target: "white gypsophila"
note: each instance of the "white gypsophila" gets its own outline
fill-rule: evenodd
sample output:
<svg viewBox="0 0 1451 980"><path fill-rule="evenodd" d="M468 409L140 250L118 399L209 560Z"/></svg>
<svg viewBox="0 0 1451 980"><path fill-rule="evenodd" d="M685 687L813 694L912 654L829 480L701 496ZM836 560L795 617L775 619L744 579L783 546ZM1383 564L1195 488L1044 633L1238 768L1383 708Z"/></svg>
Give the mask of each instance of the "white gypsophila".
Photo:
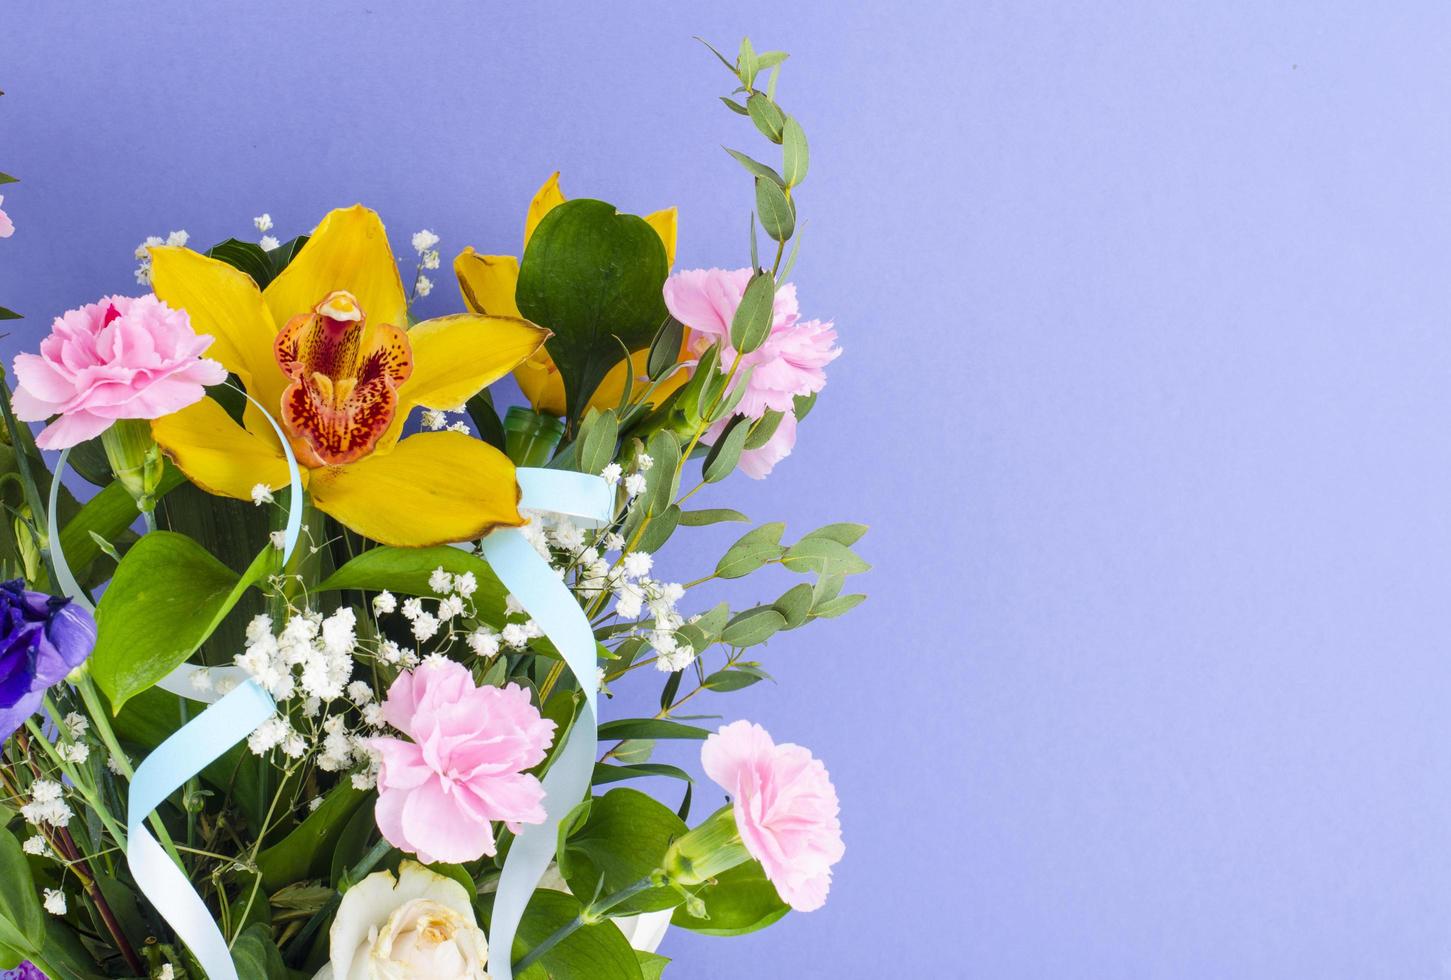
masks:
<svg viewBox="0 0 1451 980"><path fill-rule="evenodd" d="M422 254L422 268L429 270L435 270L440 268L441 262L441 257L439 251L435 249L431 249Z"/></svg>
<svg viewBox="0 0 1451 980"><path fill-rule="evenodd" d="M55 916L64 916L67 912L67 900L62 890L46 888L43 891L43 906L46 911Z"/></svg>
<svg viewBox="0 0 1451 980"><path fill-rule="evenodd" d="M646 453L641 452L636 456L636 467L639 472L647 472L654 465L654 461L653 457Z"/></svg>
<svg viewBox="0 0 1451 980"><path fill-rule="evenodd" d="M52 853L48 841L42 836L37 834L29 837L22 843L22 850L27 854L42 857L48 857Z"/></svg>
<svg viewBox="0 0 1451 980"><path fill-rule="evenodd" d="M656 650L658 654L667 655L673 653L677 650L679 645L675 634L672 630L664 629L657 629L649 632L647 639L651 647Z"/></svg>
<svg viewBox="0 0 1451 980"><path fill-rule="evenodd" d="M627 581L621 581L615 585L614 590L616 597L615 611L617 615L626 620L638 619L641 614L646 596L643 588L638 584Z"/></svg>
<svg viewBox="0 0 1451 980"><path fill-rule="evenodd" d="M419 296L425 297L430 294L434 286L434 282L426 275L419 273L416 280L415 288Z"/></svg>
<svg viewBox="0 0 1451 980"><path fill-rule="evenodd" d="M672 672L683 670L691 665L695 659L694 649L689 644L680 644L672 653L659 655L656 660L657 669L666 672Z"/></svg>
<svg viewBox="0 0 1451 980"><path fill-rule="evenodd" d="M323 621L321 628L321 638L324 651L333 656L351 655L356 646L356 615L351 607L341 607Z"/></svg>
<svg viewBox="0 0 1451 980"><path fill-rule="evenodd" d="M622 567L626 575L632 578L642 578L648 575L653 565L653 558L649 553L636 551L625 554L622 560Z"/></svg>
<svg viewBox="0 0 1451 980"><path fill-rule="evenodd" d="M245 629L246 640L250 643L255 643L265 636L270 637L273 633L273 620L269 615L259 614L249 621Z"/></svg>
<svg viewBox="0 0 1451 980"><path fill-rule="evenodd" d="M363 707L361 713L366 726L376 729L385 727L386 721L382 705L376 702L370 702Z"/></svg>
<svg viewBox="0 0 1451 980"><path fill-rule="evenodd" d="M307 804L309 812L315 812L321 805L323 801L323 797L317 796L309 800L308 804Z"/></svg>
<svg viewBox="0 0 1451 980"><path fill-rule="evenodd" d="M183 247L187 245L189 241L189 233L184 230L177 230L169 233L166 239L165 244L170 247Z"/></svg>
<svg viewBox="0 0 1451 980"><path fill-rule="evenodd" d="M477 591L477 581L473 572L465 572L454 576L453 583L453 589L455 593L465 598L471 597Z"/></svg>
<svg viewBox="0 0 1451 980"><path fill-rule="evenodd" d="M434 569L428 580L429 588L438 595L446 595L453 591L453 576L441 566Z"/></svg>
<svg viewBox="0 0 1451 980"><path fill-rule="evenodd" d="M609 532L603 537L602 546L606 552L617 552L623 550L626 543L622 535L616 532Z"/></svg>
<svg viewBox="0 0 1451 980"><path fill-rule="evenodd" d="M423 229L413 234L411 240L412 246L417 253L421 255L435 246L440 242L439 236L429 229Z"/></svg>
<svg viewBox="0 0 1451 980"><path fill-rule="evenodd" d="M273 220L269 212L253 218L254 225L259 233L265 233L271 231L273 227Z"/></svg>
<svg viewBox="0 0 1451 980"><path fill-rule="evenodd" d="M269 235L263 235L259 241L259 246L266 251L271 251L276 249L280 246L280 242L276 237Z"/></svg>
<svg viewBox="0 0 1451 980"><path fill-rule="evenodd" d="M480 626L466 636L466 642L472 652L479 657L491 657L499 652L501 639L500 635L488 627Z"/></svg>
<svg viewBox="0 0 1451 980"><path fill-rule="evenodd" d="M282 530L269 532L269 541L272 547L278 551L283 551L286 546L286 532Z"/></svg>
<svg viewBox="0 0 1451 980"><path fill-rule="evenodd" d="M440 601L437 614L439 620L448 621L463 615L465 611L464 601L458 595L449 595Z"/></svg>
<svg viewBox="0 0 1451 980"><path fill-rule="evenodd" d="M448 426L448 430L466 435L470 434L470 428L466 422L460 420L452 423Z"/></svg>
<svg viewBox="0 0 1451 980"><path fill-rule="evenodd" d="M30 785L31 801L21 807L22 816L34 826L48 825L62 828L68 825L73 813L63 799L64 789L61 783L45 779L37 779Z"/></svg>
<svg viewBox="0 0 1451 980"><path fill-rule="evenodd" d="M377 656L380 661L389 665L396 665L404 660L404 651L394 640L385 640L380 644Z"/></svg>
<svg viewBox="0 0 1451 980"><path fill-rule="evenodd" d="M556 547L572 554L579 551L584 546L584 530L565 517L561 516L551 529L550 534Z"/></svg>
<svg viewBox="0 0 1451 980"><path fill-rule="evenodd" d="M73 738L80 738L89 730L90 724L86 717L76 712L70 712L64 716L63 721L66 729Z"/></svg>
<svg viewBox="0 0 1451 980"><path fill-rule="evenodd" d="M124 768L118 758L114 756L109 756L106 760L106 768L114 775L120 776L124 774Z"/></svg>
<svg viewBox="0 0 1451 980"><path fill-rule="evenodd" d="M274 502L274 498L272 493L267 485L263 483L258 483L252 487L250 494L252 502L258 506L265 504L270 504Z"/></svg>
<svg viewBox="0 0 1451 980"><path fill-rule="evenodd" d="M619 463L611 462L604 467L600 474L608 485L612 487L618 484L623 474L622 468Z"/></svg>
<svg viewBox="0 0 1451 980"><path fill-rule="evenodd" d="M524 608L517 598L511 594L506 597L505 612L507 616L521 615L525 612Z"/></svg>
<svg viewBox="0 0 1451 980"><path fill-rule="evenodd" d="M526 647L529 637L528 632L522 624L510 623L503 628L501 638L504 644L513 649L522 649Z"/></svg>
<svg viewBox="0 0 1451 980"><path fill-rule="evenodd" d="M421 422L424 428L431 431L437 431L445 429L448 425L448 421L447 414L443 411L432 409L425 409L421 417Z"/></svg>
<svg viewBox="0 0 1451 980"><path fill-rule="evenodd" d="M348 697L356 705L361 706L369 704L374 699L374 692L370 684L361 680L355 680L348 685L347 690Z"/></svg>
<svg viewBox="0 0 1451 980"><path fill-rule="evenodd" d="M424 613L422 603L420 599L416 597L411 597L404 600L401 608L401 612L404 617L410 621L414 620Z"/></svg>
<svg viewBox="0 0 1451 980"><path fill-rule="evenodd" d="M625 478L624 485L626 492L632 497L638 496L645 491L647 484L645 476L639 473L634 473Z"/></svg>
<svg viewBox="0 0 1451 980"><path fill-rule="evenodd" d="M61 744L57 748L58 753L64 761L77 765L84 764L89 758L91 749L83 742L70 742Z"/></svg>
<svg viewBox="0 0 1451 980"><path fill-rule="evenodd" d="M291 759L300 759L307 753L307 743L303 736L294 731L290 731L284 739L281 747L284 754Z"/></svg>
<svg viewBox="0 0 1451 980"><path fill-rule="evenodd" d="M161 968L157 975L157 980L176 980L173 965L169 963L165 963Z"/></svg>
<svg viewBox="0 0 1451 980"><path fill-rule="evenodd" d="M266 719L249 734L247 741L250 751L259 756L265 755L283 742L287 735L289 729L286 721L279 716L275 715Z"/></svg>
<svg viewBox="0 0 1451 980"><path fill-rule="evenodd" d="M543 630L536 621L531 618L524 623L523 627L526 637L531 639L538 638L543 636Z"/></svg>
<svg viewBox="0 0 1451 980"><path fill-rule="evenodd" d="M385 590L373 598L372 607L375 615L380 615L393 613L397 607L397 598L390 592Z"/></svg>
<svg viewBox="0 0 1451 980"><path fill-rule="evenodd" d="M432 614L420 611L417 616L412 619L412 631L414 638L421 642L427 641L438 633L440 626L440 620Z"/></svg>
<svg viewBox="0 0 1451 980"><path fill-rule="evenodd" d="M350 781L354 789L362 791L370 790L376 786L376 774L369 772L367 773L353 773L350 777Z"/></svg>

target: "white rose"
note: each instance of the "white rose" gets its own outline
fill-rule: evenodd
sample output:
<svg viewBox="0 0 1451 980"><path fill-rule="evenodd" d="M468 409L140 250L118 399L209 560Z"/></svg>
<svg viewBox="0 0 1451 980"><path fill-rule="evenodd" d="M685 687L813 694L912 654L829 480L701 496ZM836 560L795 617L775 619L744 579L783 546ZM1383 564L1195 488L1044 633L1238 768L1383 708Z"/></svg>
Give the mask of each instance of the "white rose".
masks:
<svg viewBox="0 0 1451 980"><path fill-rule="evenodd" d="M468 893L461 884L412 861L403 861L397 881L389 871L375 872L345 892L330 932L330 960L313 980L490 980L485 970L488 950L485 934L478 927Z"/></svg>

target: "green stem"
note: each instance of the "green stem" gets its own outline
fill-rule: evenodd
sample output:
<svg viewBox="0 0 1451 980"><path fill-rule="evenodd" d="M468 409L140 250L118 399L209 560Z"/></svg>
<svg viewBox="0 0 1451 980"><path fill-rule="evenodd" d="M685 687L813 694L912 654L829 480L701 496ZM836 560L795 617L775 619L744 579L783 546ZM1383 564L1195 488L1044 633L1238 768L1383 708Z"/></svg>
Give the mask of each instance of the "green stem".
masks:
<svg viewBox="0 0 1451 980"><path fill-rule="evenodd" d="M638 894L657 886L656 875L662 873L657 871L608 896L597 899L583 908L579 914L549 935L522 958L513 964L513 971L516 976L533 964L583 926L593 924L606 916L609 911Z"/></svg>
<svg viewBox="0 0 1451 980"><path fill-rule="evenodd" d="M360 861L345 871L339 887L322 907L309 920L289 945L286 958L291 962L298 962L298 957L305 953L312 937L335 911L342 900L342 891L367 875L392 850L392 845L385 839L380 839Z"/></svg>

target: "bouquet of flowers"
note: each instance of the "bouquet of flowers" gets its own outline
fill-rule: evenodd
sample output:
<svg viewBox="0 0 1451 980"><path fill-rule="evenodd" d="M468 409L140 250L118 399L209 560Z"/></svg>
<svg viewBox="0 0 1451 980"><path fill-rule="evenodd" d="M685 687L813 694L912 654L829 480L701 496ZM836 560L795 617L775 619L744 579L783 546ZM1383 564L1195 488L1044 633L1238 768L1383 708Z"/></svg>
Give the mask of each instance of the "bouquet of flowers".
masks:
<svg viewBox="0 0 1451 980"><path fill-rule="evenodd" d="M699 575L683 585L666 579L659 553L700 526L750 521L734 509L690 507L694 494L738 471L760 479L787 456L838 352L832 323L802 318L790 278L808 149L801 125L774 98L784 54L743 43L727 66L736 88L721 100L778 148L779 169L731 149L755 186L748 268L674 271L676 210L636 217L595 199L565 199L556 173L529 204L520 257L463 250L455 260L462 312L417 322L411 312L442 264L437 235L415 233L407 284L377 213L359 205L330 212L309 233L280 243L268 214L255 219L261 242L232 239L196 252L181 231L138 248L144 296L108 296L58 316L36 352L19 354L0 400L3 418L0 619L0 965L23 977L275 978L656 978L669 961L655 952L667 927L739 936L823 904L842 845L836 794L822 761L745 720L708 725L681 710L770 677L753 653L770 639L860 603L844 581L869 567L851 550L866 528L836 522L786 543L780 522L749 527L712 565L694 548L668 560ZM739 608L692 598L772 565L803 577L772 602ZM658 713L600 720L600 701L654 676L661 682ZM650 758L666 740L698 740L703 775ZM529 404L497 414L488 386L512 372Z"/></svg>

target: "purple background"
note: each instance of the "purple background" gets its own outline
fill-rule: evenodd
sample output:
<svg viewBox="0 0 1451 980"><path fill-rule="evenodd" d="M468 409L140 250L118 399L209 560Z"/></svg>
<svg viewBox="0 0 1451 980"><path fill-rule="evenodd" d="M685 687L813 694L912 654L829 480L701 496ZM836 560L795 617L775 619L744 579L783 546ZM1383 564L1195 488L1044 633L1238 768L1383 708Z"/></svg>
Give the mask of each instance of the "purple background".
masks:
<svg viewBox="0 0 1451 980"><path fill-rule="evenodd" d="M5 348L33 343L50 314L132 284L130 250L145 236L185 227L199 244L250 231L251 216L270 210L283 238L307 229L327 208L360 199L380 209L401 249L413 229L436 228L446 249L516 250L526 200L551 169L564 169L566 190L641 211L681 205L681 265L744 265L748 184L717 144L759 147L748 125L716 105L726 75L690 34L791 50L778 97L805 121L814 161L800 204L810 224L796 276L807 314L836 317L846 350L795 455L764 485L735 480L715 497L801 532L831 519L869 520L870 602L853 616L780 637L763 657L780 682L715 702L823 755L841 790L849 849L827 909L738 941L670 935L676 977L1441 977L1451 974L1451 671L1445 631L1451 568L1450 337L1451 11L1443 4L1115 4L773 4L185 3L37 2L8 4L0 72L0 167L25 179L4 192L19 233L0 245L0 300L31 314ZM424 311L459 307L446 275ZM713 563L718 543L705 534L699 567Z"/></svg>

